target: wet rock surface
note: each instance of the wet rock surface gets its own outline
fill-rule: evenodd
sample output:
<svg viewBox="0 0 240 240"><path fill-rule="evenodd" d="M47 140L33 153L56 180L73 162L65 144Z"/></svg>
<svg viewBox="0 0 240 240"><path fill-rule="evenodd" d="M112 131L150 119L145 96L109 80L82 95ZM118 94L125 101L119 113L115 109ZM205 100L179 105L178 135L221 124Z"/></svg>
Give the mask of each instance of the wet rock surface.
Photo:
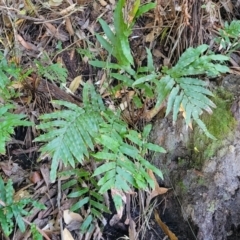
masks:
<svg viewBox="0 0 240 240"><path fill-rule="evenodd" d="M166 217L166 209L168 214L174 216L174 222L176 235L180 234L179 239L219 240L225 240L240 239L240 192L239 188L240 184L240 100L240 77L232 75L228 75L222 82L223 87L234 94L234 98L231 109L232 113L236 120L236 125L233 131L226 135L212 157L205 159L201 167L194 167L194 158L196 155L196 149L194 149L194 144L189 144L191 141L192 130L186 128L184 121L180 119L173 126L171 117L160 119L155 122L152 134L152 138L154 142L164 147L169 151L165 156L162 155L153 157L153 162L157 166L164 172L165 180L159 183L163 186L173 188L172 192L167 195L164 207ZM178 208L178 215L176 215L176 208ZM159 211L163 211L162 207Z"/></svg>

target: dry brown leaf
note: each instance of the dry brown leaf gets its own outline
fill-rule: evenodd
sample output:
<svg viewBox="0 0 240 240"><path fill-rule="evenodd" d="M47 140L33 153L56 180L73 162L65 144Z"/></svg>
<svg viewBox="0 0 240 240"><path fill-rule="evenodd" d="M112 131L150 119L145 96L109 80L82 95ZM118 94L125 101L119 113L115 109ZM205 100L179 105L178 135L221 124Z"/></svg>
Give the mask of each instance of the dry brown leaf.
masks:
<svg viewBox="0 0 240 240"><path fill-rule="evenodd" d="M8 15L1 13L3 14L2 17L4 24L5 28L6 26L7 28L12 26L12 24L10 20Z"/></svg>
<svg viewBox="0 0 240 240"><path fill-rule="evenodd" d="M34 184L41 181L42 179L42 177L40 173L36 171L35 171L31 173L30 176L30 181Z"/></svg>
<svg viewBox="0 0 240 240"><path fill-rule="evenodd" d="M17 173L20 169L19 165L18 164L11 161L3 161L5 162L0 162L0 167L6 176L7 174L8 178L10 176L13 174Z"/></svg>
<svg viewBox="0 0 240 240"><path fill-rule="evenodd" d="M20 42L23 47L29 50L32 50L37 51L38 50L36 46L26 41L18 34L17 33L17 38L19 42Z"/></svg>
<svg viewBox="0 0 240 240"><path fill-rule="evenodd" d="M75 77L73 81L71 83L69 87L70 91L71 90L74 94L75 92L78 88L79 86L82 82L82 76L78 76L76 77Z"/></svg>
<svg viewBox="0 0 240 240"><path fill-rule="evenodd" d="M71 21L69 17L66 17L65 22L66 20L66 29L71 37L72 36L74 35L74 32Z"/></svg>
<svg viewBox="0 0 240 240"><path fill-rule="evenodd" d="M108 3L104 0L99 0L99 2L104 8L107 4Z"/></svg>
<svg viewBox="0 0 240 240"><path fill-rule="evenodd" d="M64 16L70 13L76 8L76 4L73 4L71 5L65 9L61 10L59 14L63 16ZM83 8L78 8L79 10L83 10Z"/></svg>
<svg viewBox="0 0 240 240"><path fill-rule="evenodd" d="M56 37L59 41L60 40L64 42L68 40L68 36L65 35L59 32L51 23L47 22L44 24L48 27L47 28L52 36Z"/></svg>
<svg viewBox="0 0 240 240"><path fill-rule="evenodd" d="M50 180L50 173L49 168L47 164L43 164L40 168L41 173L44 180L47 186L47 188L49 188Z"/></svg>
<svg viewBox="0 0 240 240"><path fill-rule="evenodd" d="M137 237L136 226L135 222L131 219L130 220L129 227L128 231L129 229L129 238L130 240L134 240L138 238L135 237Z"/></svg>
<svg viewBox="0 0 240 240"><path fill-rule="evenodd" d="M68 210L64 210L63 215L64 221L66 224L70 224L71 222L75 220L76 221L82 222L83 220L82 216L79 214L72 212Z"/></svg>
<svg viewBox="0 0 240 240"><path fill-rule="evenodd" d="M144 117L147 122L151 121L153 117L154 117L166 106L166 102L165 101L157 107L154 107L150 110L145 112L143 117Z"/></svg>
<svg viewBox="0 0 240 240"><path fill-rule="evenodd" d="M22 200L20 199L28 198L30 197L30 193L25 189L27 189L34 184L30 184L26 186L17 191L14 195L14 200L17 201Z"/></svg>
<svg viewBox="0 0 240 240"><path fill-rule="evenodd" d="M146 200L146 207L148 207L150 203L151 200L155 197L159 195L165 194L169 189L167 188L160 187L152 171L153 170L148 170L148 173L151 179L154 181L155 189L153 190L152 191L149 195Z"/></svg>
<svg viewBox="0 0 240 240"><path fill-rule="evenodd" d="M178 240L178 239L175 234L171 231L165 223L163 223L158 214L156 210L154 212L155 220L156 220L158 224L167 236L168 236L170 240Z"/></svg>
<svg viewBox="0 0 240 240"><path fill-rule="evenodd" d="M154 40L155 36L155 31L154 30L152 31L148 34L146 36L145 41L148 42L152 42Z"/></svg>
<svg viewBox="0 0 240 240"><path fill-rule="evenodd" d="M231 1L228 1L222 0L220 1L222 5L227 12L233 13L233 5Z"/></svg>
<svg viewBox="0 0 240 240"><path fill-rule="evenodd" d="M66 227L63 231L63 240L74 240L74 239L71 234L67 228Z"/></svg>

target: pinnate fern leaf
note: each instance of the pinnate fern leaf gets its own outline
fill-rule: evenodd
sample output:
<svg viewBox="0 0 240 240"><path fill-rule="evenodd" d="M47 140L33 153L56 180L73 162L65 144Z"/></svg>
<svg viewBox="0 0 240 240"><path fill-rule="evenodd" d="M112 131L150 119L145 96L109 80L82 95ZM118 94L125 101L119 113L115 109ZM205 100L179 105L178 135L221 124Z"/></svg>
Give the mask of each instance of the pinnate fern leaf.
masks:
<svg viewBox="0 0 240 240"><path fill-rule="evenodd" d="M163 148L153 144L148 144L143 141L143 139L139 133L133 130L125 132L119 132L119 129L112 127L112 123L110 121L108 126L105 130L101 128L101 133L100 137L96 139L97 143L102 146L102 150L95 154L92 154L94 158L104 161L102 165L97 168L94 173L93 176L101 175L103 177L99 180L98 184L100 187L99 193L103 193L110 189L114 188L125 192L130 191L132 187L144 189L149 185L153 188L154 187L154 183L148 175L146 170L150 169L162 178L162 172L154 166L147 161L144 157L147 149L160 152L166 152ZM114 122L124 126L125 123L120 120L115 119ZM145 134L149 133L149 125L145 131ZM141 152L140 149L145 149L145 151ZM129 144L129 139L130 141L133 144Z"/></svg>
<svg viewBox="0 0 240 240"><path fill-rule="evenodd" d="M11 179L5 184L2 178L0 176L0 201L1 199L0 206L0 225L2 229L6 236L8 236L12 233L14 226L14 218L15 220L17 225L22 232L26 231L24 220L23 222L22 216L27 216L31 213L30 212L23 209L29 204L33 206L41 209L45 209L45 206L31 199L27 198L21 199L18 201L14 200L14 192L13 183Z"/></svg>
<svg viewBox="0 0 240 240"><path fill-rule="evenodd" d="M15 108L14 106L10 104L6 104L5 106L1 106L0 104L0 154L5 154L5 143L11 139L11 135L14 134L14 128L18 126L29 126L32 124L24 119L26 116L22 114L18 114L11 113L11 110Z"/></svg>
<svg viewBox="0 0 240 240"><path fill-rule="evenodd" d="M204 44L194 48L188 48L181 56L175 66L170 69L166 68L162 70L164 74L159 81L155 79L159 77L151 78L152 74L147 77L138 79L132 84L135 86L147 81L151 81L156 84L156 91L157 97L156 106L159 106L167 98L167 103L166 116L172 111L173 113L173 121L176 121L180 109L184 110L186 123L188 126L193 119L209 138L215 139L215 137L209 133L205 125L200 118L200 117L204 110L210 114L212 113L212 108L216 107L210 98L214 96L211 91L207 89L207 82L201 80L190 76L194 75L205 74L208 76L215 76L229 71L228 67L222 64L225 61L229 59L227 56L206 52L208 49L208 45Z"/></svg>
<svg viewBox="0 0 240 240"><path fill-rule="evenodd" d="M56 81L56 80L62 83L66 83L67 73L67 69L62 67L59 63L51 64L47 66L43 66L40 61L35 61L36 64L38 69L38 73L48 79L52 81Z"/></svg>
<svg viewBox="0 0 240 240"><path fill-rule="evenodd" d="M71 186L72 192L66 197L70 198L74 198L78 201L69 209L72 211L78 211L82 208L89 209L89 211L94 218L89 218L89 215L85 216L81 228L82 232L86 232L92 225L92 221L97 218L100 218L103 212L110 213L110 212L104 203L104 196L98 193L99 188L96 183L94 178L92 177L90 172L81 168L79 169L74 169L70 171L66 171L61 173L62 175L66 174L68 177L72 175L74 179L71 180L62 185L62 189L69 189ZM87 186L86 181L88 184Z"/></svg>
<svg viewBox="0 0 240 240"><path fill-rule="evenodd" d="M81 108L74 104L63 101L53 101L56 103L65 108L64 110L58 111L40 116L41 124L36 127L47 132L41 135L35 139L35 141L47 143L41 147L41 151L45 153L49 153L52 157L51 179L55 180L59 159L66 165L70 164L74 169L76 161L82 163L84 157L89 157L89 149L93 151L94 149L94 144L93 139L98 135L99 123L103 120L100 114L104 107L101 99L87 83L83 92L83 97L84 107Z"/></svg>

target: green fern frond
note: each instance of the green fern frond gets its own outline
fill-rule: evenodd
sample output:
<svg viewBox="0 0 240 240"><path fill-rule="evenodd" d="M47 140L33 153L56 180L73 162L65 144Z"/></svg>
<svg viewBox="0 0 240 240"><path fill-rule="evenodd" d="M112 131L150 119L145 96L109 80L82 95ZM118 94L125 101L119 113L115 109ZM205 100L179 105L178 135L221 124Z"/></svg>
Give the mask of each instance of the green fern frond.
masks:
<svg viewBox="0 0 240 240"><path fill-rule="evenodd" d="M76 161L82 163L84 157L89 157L89 150L94 150L94 139L97 135L99 130L99 124L102 122L101 111L104 110L104 105L100 97L95 93L94 88L86 84L83 90L83 99L84 107L81 108L74 104L63 101L53 101L61 106L66 108L66 109L43 115L39 118L42 122L37 128L48 132L41 135L35 139L35 141L47 143L39 150L49 153L52 157L51 179L55 180L59 159L66 165L70 164L74 169Z"/></svg>
<svg viewBox="0 0 240 240"><path fill-rule="evenodd" d="M115 188L124 191L130 191L131 188L134 187L142 189L146 189L149 184L153 189L154 184L147 174L147 169L150 169L160 177L162 178L162 172L151 164L146 160L144 158L146 150L150 150L162 152L166 151L162 148L153 144L147 144L142 136L137 132L133 130L125 133L123 132L119 133L117 128L112 127L111 122L110 122L108 127L106 127L106 131L108 128L108 132L102 131L100 137L96 139L97 143L102 146L102 150L97 153L91 155L95 158L105 162L95 170L93 176L101 175L103 176L98 183L99 186L101 186L99 192L103 193L112 188ZM125 125L125 123L118 120L119 125ZM145 134L147 134L149 130L145 130ZM133 143L129 145L129 139Z"/></svg>
<svg viewBox="0 0 240 240"><path fill-rule="evenodd" d="M59 63L52 64L45 66L40 63L42 62L36 61L35 62L38 70L38 74L39 74L52 81L58 81L56 82L66 83L67 75L67 69L63 68Z"/></svg>
<svg viewBox="0 0 240 240"><path fill-rule="evenodd" d="M13 105L9 104L2 106L0 104L0 154L5 154L5 143L11 139L11 135L14 134L14 128L18 126L31 126L32 124L24 119L26 116L22 114L15 114L11 113L11 110L15 108Z"/></svg>
<svg viewBox="0 0 240 240"><path fill-rule="evenodd" d="M38 233L40 232L38 231L35 224L31 224L31 230L32 236L34 240L43 240L43 238L41 234L42 233Z"/></svg>
<svg viewBox="0 0 240 240"><path fill-rule="evenodd" d="M89 171L82 169L74 169L70 171L62 172L61 175L66 174L68 177L72 175L75 178L63 184L62 189L67 189L71 188L72 189L71 193L66 197L71 198L79 199L71 208L70 210L75 212L82 208L88 209L91 214L91 218L90 215L86 216L82 224L81 228L82 232L88 231L91 226L94 219L101 217L103 212L110 213L109 209L105 205L103 195L98 193L99 188L96 183L94 178L90 175ZM88 182L88 185L85 183Z"/></svg>
<svg viewBox="0 0 240 240"><path fill-rule="evenodd" d="M12 98L17 96L17 93L11 88L10 87L13 81L15 80L20 81L18 80L22 78L21 73L22 72L21 68L17 67L13 64L12 63L8 63L2 52L0 50L0 95L3 100L6 101Z"/></svg>
<svg viewBox="0 0 240 240"><path fill-rule="evenodd" d="M93 150L94 146L93 142L93 138L97 136L98 131L99 119L99 114L89 110L88 111L78 107L77 105L66 102L60 101L53 101L61 106L68 107L68 110L64 110L44 115L39 118L46 123L41 123L37 129L48 130L47 134L43 134L36 138L35 141L47 143L41 148L41 152L46 152L51 154L53 159L52 161L51 178L52 180L56 178L56 170L58 165L58 161L61 159L65 165L70 164L74 169L75 165L75 160L80 163L84 160L84 156L89 157L89 149Z"/></svg>
<svg viewBox="0 0 240 240"><path fill-rule="evenodd" d="M8 236L12 233L14 226L14 219L21 232L24 232L26 228L25 229L25 224L22 218L23 216L27 216L31 213L30 212L23 209L29 204L40 209L45 209L45 206L28 198L18 200L20 201L15 201L14 198L14 192L13 183L11 179L10 178L6 184L5 184L2 178L0 176L0 201L1 199L0 206L0 225L2 229L6 236Z"/></svg>
<svg viewBox="0 0 240 240"><path fill-rule="evenodd" d="M229 71L228 67L222 64L223 62L228 60L229 58L223 55L215 54L210 52L206 52L208 49L208 45L199 45L197 48L188 48L181 56L175 66L170 69L165 67L161 70L165 75L159 80L157 80L158 76L149 75L138 79L133 83L133 87L138 86L138 85L149 81L156 84L156 94L157 96L156 107L160 105L165 99L168 99L167 103L166 116L172 111L173 113L173 121L176 121L181 105L186 114L185 120L187 125L193 120L195 120L204 133L211 138L215 139L214 136L209 133L205 125L200 119L200 116L204 110L210 114L212 113L212 108L216 107L209 97L213 97L212 92L207 89L207 83L197 78L188 77L194 75L205 74L208 76L215 76ZM150 60L151 57L148 52L148 57Z"/></svg>

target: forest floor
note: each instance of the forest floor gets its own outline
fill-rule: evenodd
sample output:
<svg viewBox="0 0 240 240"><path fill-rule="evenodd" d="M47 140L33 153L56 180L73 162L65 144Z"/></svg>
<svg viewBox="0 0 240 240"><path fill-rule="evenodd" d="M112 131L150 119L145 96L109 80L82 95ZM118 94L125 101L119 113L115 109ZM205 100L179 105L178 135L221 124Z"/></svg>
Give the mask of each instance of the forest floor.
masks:
<svg viewBox="0 0 240 240"><path fill-rule="evenodd" d="M40 114L52 112L54 107L49 100L62 100L81 105L83 84L87 82L93 83L104 101L109 107L125 104L127 98L131 98L132 91L124 92L116 91L114 102L111 98L110 88L106 88L104 83L111 80L106 69L96 68L90 65L88 61L97 59L107 61L109 57L101 45L96 39L96 33L104 33L97 19L102 18L111 26L113 22L113 12L118 0L67 0L50 0L46 1L34 0L0 0L0 46L3 57L6 61L19 67L25 77L13 85L14 91L18 92L18 96L12 99L16 107L15 114L26 114L31 122L36 123ZM78 214L69 214L69 209L75 202L71 198L67 198L68 189L62 192L58 181L52 183L49 178L50 174L51 161L48 157L39 159L39 152L40 144L33 141L39 134L39 129L33 127L17 127L11 139L6 145L6 154L0 155L0 175L5 180L12 179L16 196L30 197L47 206L46 210L33 209L33 213L26 218L27 223L34 223L41 229L40 233L47 239L116 239L126 236L121 239L130 239L127 220L130 212L133 218L142 213L138 203L125 211L123 219L114 226L109 225L113 215L107 215L101 220L105 227L103 232L97 223L92 234L79 234L82 217ZM215 53L225 54L224 49L213 40L219 36L219 29L223 28L225 20L229 22L235 19L240 19L240 1L199 1L195 0L165 1L158 0L152 1L144 0L141 4L156 2L156 7L139 18L134 25L130 39L130 43L134 60L136 66L145 66L147 57L146 47L151 50L155 66L160 69L164 66L173 66L188 47L196 47L204 43L208 44ZM137 229L139 239L164 239L167 234L170 240L177 238L160 219L157 213L153 214L157 202L153 202L151 206L149 213L145 215L144 230L139 225ZM125 112L124 118L130 126L139 127L152 120L155 115L145 115L153 104L153 100L146 103L133 114ZM0 239L33 239L29 227L23 234L16 225L14 231L8 238L2 232ZM230 58L229 64L232 73L240 74L240 56L239 51L234 51ZM45 71L47 67L57 63L67 71L67 79L65 83L60 79L66 72L64 71L55 75ZM135 0L126 0L125 12L126 17L133 8ZM87 209L82 209L80 214L84 215ZM180 240L183 233L177 233ZM0 95L0 103L4 102ZM145 201L146 196L141 197ZM176 215L181 213L176 211Z"/></svg>

